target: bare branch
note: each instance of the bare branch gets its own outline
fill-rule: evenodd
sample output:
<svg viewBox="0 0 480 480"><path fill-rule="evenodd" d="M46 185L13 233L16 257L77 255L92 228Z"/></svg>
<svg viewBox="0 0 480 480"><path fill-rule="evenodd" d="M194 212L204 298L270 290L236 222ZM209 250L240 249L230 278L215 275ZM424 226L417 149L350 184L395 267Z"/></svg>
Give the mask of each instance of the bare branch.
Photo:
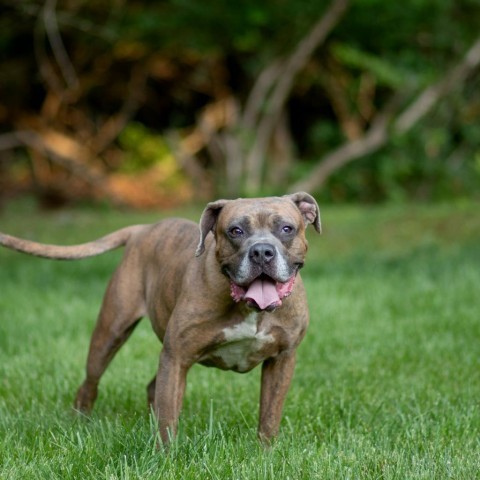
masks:
<svg viewBox="0 0 480 480"><path fill-rule="evenodd" d="M292 191L313 191L321 186L332 173L348 163L353 161L377 150L383 146L388 140L388 135L387 130L391 115L385 114L378 116L375 123L363 138L347 142L327 154L310 174L308 178L293 185L290 189Z"/></svg>
<svg viewBox="0 0 480 480"><path fill-rule="evenodd" d="M349 0L334 0L327 11L313 27L300 43L284 64L284 68L275 85L258 129L256 140L246 160L246 165L248 174L247 183L247 189L254 191L258 190L260 186L262 168L266 150L275 127L290 93L296 76L304 67L315 50L326 38L331 31L337 24L349 5Z"/></svg>
<svg viewBox="0 0 480 480"><path fill-rule="evenodd" d="M44 38L44 26L39 16L35 24L34 33L34 53L40 74L48 89L60 95L64 89L62 82L53 69L45 49Z"/></svg>
<svg viewBox="0 0 480 480"><path fill-rule="evenodd" d="M436 104L442 96L446 95L458 85L462 83L469 74L480 65L480 36L470 48L464 56L462 60L444 76L442 80L437 83L426 88L404 112L399 117L396 121L394 127L397 132L401 134L406 132Z"/></svg>
<svg viewBox="0 0 480 480"><path fill-rule="evenodd" d="M67 11L57 11L56 14L57 20L60 25L67 25L78 30L91 35L108 40L112 40L116 38L116 33L112 28L97 24L85 18L80 17L76 11L74 15ZM20 2L17 0L2 0L2 4L7 4L10 8L14 8L22 14L28 16L37 18L44 7L32 3L28 3L24 1Z"/></svg>
<svg viewBox="0 0 480 480"><path fill-rule="evenodd" d="M0 135L0 150L6 150L22 146L27 147L49 158L54 163L60 166L96 189L105 193L111 201L118 205L124 205L124 201L110 190L105 176L96 172L84 165L53 150L42 138L38 133L31 130L17 130L6 134Z"/></svg>
<svg viewBox="0 0 480 480"><path fill-rule="evenodd" d="M283 108L293 85L295 77L305 66L313 53L325 40L328 35L338 23L343 14L345 13L351 0L334 0L327 11L315 25L301 42L287 61L285 65L285 69L280 77L273 93L268 113L272 117L277 117Z"/></svg>
<svg viewBox="0 0 480 480"><path fill-rule="evenodd" d="M391 104L381 115L377 115L372 125L365 136L361 139L345 143L326 155L319 162L318 166L311 171L308 178L293 185L290 190L301 190L312 191L320 188L331 174L346 164L376 151L386 144L392 134L405 134L421 118L444 96L460 85L480 64L480 38L478 38L460 61L438 82L424 89L403 113L398 116L393 122L393 127L390 134L388 130L394 111L398 109L399 95L395 97Z"/></svg>
<svg viewBox="0 0 480 480"><path fill-rule="evenodd" d="M59 32L55 9L56 7L57 0L46 0L43 12L43 17L46 31L53 53L65 80L69 88L76 88L78 85L78 79L73 66L68 55Z"/></svg>
<svg viewBox="0 0 480 480"><path fill-rule="evenodd" d="M0 151L9 150L20 147L24 146L24 142L18 137L19 131L15 132L10 132L0 135ZM1 156L0 159L1 161Z"/></svg>
<svg viewBox="0 0 480 480"><path fill-rule="evenodd" d="M247 99L244 110L241 123L243 128L249 128L254 129L257 122L258 116L261 110L264 106L268 95L274 83L277 79L283 67L283 62L277 59L266 67L259 75Z"/></svg>
<svg viewBox="0 0 480 480"><path fill-rule="evenodd" d="M24 130L22 131L13 132L16 136L23 144L23 145L31 148L48 157L53 162L65 168L88 183L94 186L100 186L105 181L103 176L93 172L81 164L60 154L47 146L40 135L33 131Z"/></svg>
<svg viewBox="0 0 480 480"><path fill-rule="evenodd" d="M170 149L184 171L193 180L192 184L195 191L195 197L202 198L211 191L210 179L205 170L199 165L198 161L195 157L196 150L192 151L185 147L184 142L177 131L172 130L172 131L167 132L165 138Z"/></svg>

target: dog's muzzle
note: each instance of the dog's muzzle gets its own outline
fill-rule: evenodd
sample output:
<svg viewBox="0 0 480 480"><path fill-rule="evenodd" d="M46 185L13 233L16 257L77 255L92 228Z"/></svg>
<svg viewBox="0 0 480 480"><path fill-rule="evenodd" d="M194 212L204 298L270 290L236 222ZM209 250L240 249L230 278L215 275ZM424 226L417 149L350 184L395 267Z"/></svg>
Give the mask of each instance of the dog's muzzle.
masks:
<svg viewBox="0 0 480 480"><path fill-rule="evenodd" d="M249 249L247 253L251 271L251 279L237 283L235 275L227 269L223 271L230 277L231 295L235 302L245 301L248 306L261 310L272 311L282 305L282 300L290 295L293 289L297 273L301 265L299 264L292 268L287 268L287 262L281 258L275 246L269 243L263 242L259 242L252 245ZM283 270L279 271L278 263L283 264Z"/></svg>

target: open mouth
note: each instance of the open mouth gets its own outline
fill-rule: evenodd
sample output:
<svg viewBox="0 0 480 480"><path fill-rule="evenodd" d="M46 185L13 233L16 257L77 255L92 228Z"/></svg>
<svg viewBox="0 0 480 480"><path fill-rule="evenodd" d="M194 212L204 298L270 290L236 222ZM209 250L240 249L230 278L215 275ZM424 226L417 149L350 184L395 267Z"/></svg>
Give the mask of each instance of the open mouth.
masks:
<svg viewBox="0 0 480 480"><path fill-rule="evenodd" d="M284 283L277 282L267 275L263 274L256 278L251 284L246 287L242 287L231 281L231 296L236 302L245 301L250 306L262 310L271 311L282 305L282 300L291 294L296 278L296 272Z"/></svg>

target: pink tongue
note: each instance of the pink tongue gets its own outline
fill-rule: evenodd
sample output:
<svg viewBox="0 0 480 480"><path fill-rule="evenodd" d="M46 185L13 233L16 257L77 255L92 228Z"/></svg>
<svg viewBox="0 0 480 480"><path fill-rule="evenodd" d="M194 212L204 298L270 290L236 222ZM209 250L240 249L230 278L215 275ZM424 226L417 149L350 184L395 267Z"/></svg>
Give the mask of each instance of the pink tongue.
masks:
<svg viewBox="0 0 480 480"><path fill-rule="evenodd" d="M262 311L267 307L280 301L280 299L276 289L275 283L272 281L264 279L256 279L249 287L245 295L245 299L249 300L253 300L258 306Z"/></svg>

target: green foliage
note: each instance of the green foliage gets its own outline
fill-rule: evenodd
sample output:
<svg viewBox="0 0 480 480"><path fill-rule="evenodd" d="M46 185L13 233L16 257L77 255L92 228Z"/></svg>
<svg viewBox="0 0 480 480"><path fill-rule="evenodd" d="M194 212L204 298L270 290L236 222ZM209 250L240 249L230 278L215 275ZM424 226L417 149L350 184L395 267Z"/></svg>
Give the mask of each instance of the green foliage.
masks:
<svg viewBox="0 0 480 480"><path fill-rule="evenodd" d="M205 3L192 0L101 2L90 0L57 2L55 14L60 36L79 79L80 91L59 94L65 83L43 21L45 2L38 0L4 0L0 6L0 79L3 105L0 109L0 132L7 132L26 124L54 125L55 129L76 136L77 141L91 140L104 120L122 109L136 69L144 72L147 82L142 88L143 103L118 142L125 151L122 173L136 173L160 163L170 167L172 159L161 138L165 129L193 127L203 106L230 95L243 104L260 72L275 59L288 56L326 9L329 3L306 0L239 0L210 0ZM347 136L339 114L335 94L324 88L328 83L342 87L347 120L356 120L360 132L369 126L372 112L380 111L396 91L402 92L407 99L442 76L457 61L478 34L479 0L407 0L403 2L386 2L382 0L357 0L296 80L288 107L294 147L300 157L294 161L291 178L296 178L313 168L323 154L339 145ZM470 78L465 86L423 120L405 139L395 141L381 152L350 165L333 177L322 193L325 198L337 200L379 200L408 198L420 191L420 197L432 199L468 196L480 189L477 172L480 91L478 79ZM12 161L2 162L0 175L13 184L12 193L26 189L12 172L17 156ZM216 170L208 159L208 152L201 152L199 164L207 173ZM210 181L222 184L224 178L211 174ZM66 109L60 114L55 110L56 100ZM52 86L52 73L60 85ZM50 71L50 81L45 78L45 71Z"/></svg>
<svg viewBox="0 0 480 480"><path fill-rule="evenodd" d="M280 48L291 48L298 39L303 27L311 24L312 14L318 15L318 7L308 0L282 1L280 6L277 0L270 0L260 3L253 0L243 0L233 3L227 0L211 0L205 4L189 0L170 0L162 2L130 2L117 12L115 31L121 31L125 38L144 43L152 47L183 54L190 53L213 55L238 54L256 54L263 60L265 53L280 53ZM285 35L285 28L295 36ZM271 42L264 42L265 38L269 38Z"/></svg>
<svg viewBox="0 0 480 480"><path fill-rule="evenodd" d="M332 176L328 183L328 187L321 195L325 199L340 201L359 199L369 202L425 200L432 199L442 201L454 198L476 197L480 189L480 172L478 168L479 145L472 138L477 127L467 119L468 97L458 93L451 98L442 101L427 120L419 124L415 131L408 135L394 138L389 146L359 162L354 162ZM457 118L464 118L463 123L457 123Z"/></svg>
<svg viewBox="0 0 480 480"><path fill-rule="evenodd" d="M13 479L167 479L242 478L265 479L292 478L299 479L475 479L480 469L478 426L480 422L478 360L478 286L480 282L480 219L477 204L363 208L323 208L324 236L310 235L309 261L302 272L309 297L312 323L299 350L295 377L286 402L281 436L271 449L262 449L256 440L259 370L245 376L197 366L190 371L179 439L166 454L155 449L155 427L146 409L145 387L157 367L159 344L145 320L115 359L103 379L95 411L91 418L77 417L70 409L75 390L82 379L89 338L102 292L119 259L119 252L80 262L51 262L0 249L0 310L4 317L0 323L0 478ZM127 224L157 221L157 215L110 211L95 215L85 210L41 216L27 205L14 205L1 216L3 230L56 243L83 241ZM198 208L188 216L198 219L202 208Z"/></svg>
<svg viewBox="0 0 480 480"><path fill-rule="evenodd" d="M168 147L160 135L153 133L142 124L132 122L123 130L119 137L119 143L125 153L121 170L125 172L133 173L145 170L157 165L161 165L165 169L172 172L176 171L178 167L174 158Z"/></svg>
<svg viewBox="0 0 480 480"><path fill-rule="evenodd" d="M342 44L334 44L331 48L331 52L337 60L347 66L353 67L372 74L376 79L379 85L381 85L396 89L404 84L406 80L404 73L398 70L398 68L379 57L360 50L350 45Z"/></svg>

